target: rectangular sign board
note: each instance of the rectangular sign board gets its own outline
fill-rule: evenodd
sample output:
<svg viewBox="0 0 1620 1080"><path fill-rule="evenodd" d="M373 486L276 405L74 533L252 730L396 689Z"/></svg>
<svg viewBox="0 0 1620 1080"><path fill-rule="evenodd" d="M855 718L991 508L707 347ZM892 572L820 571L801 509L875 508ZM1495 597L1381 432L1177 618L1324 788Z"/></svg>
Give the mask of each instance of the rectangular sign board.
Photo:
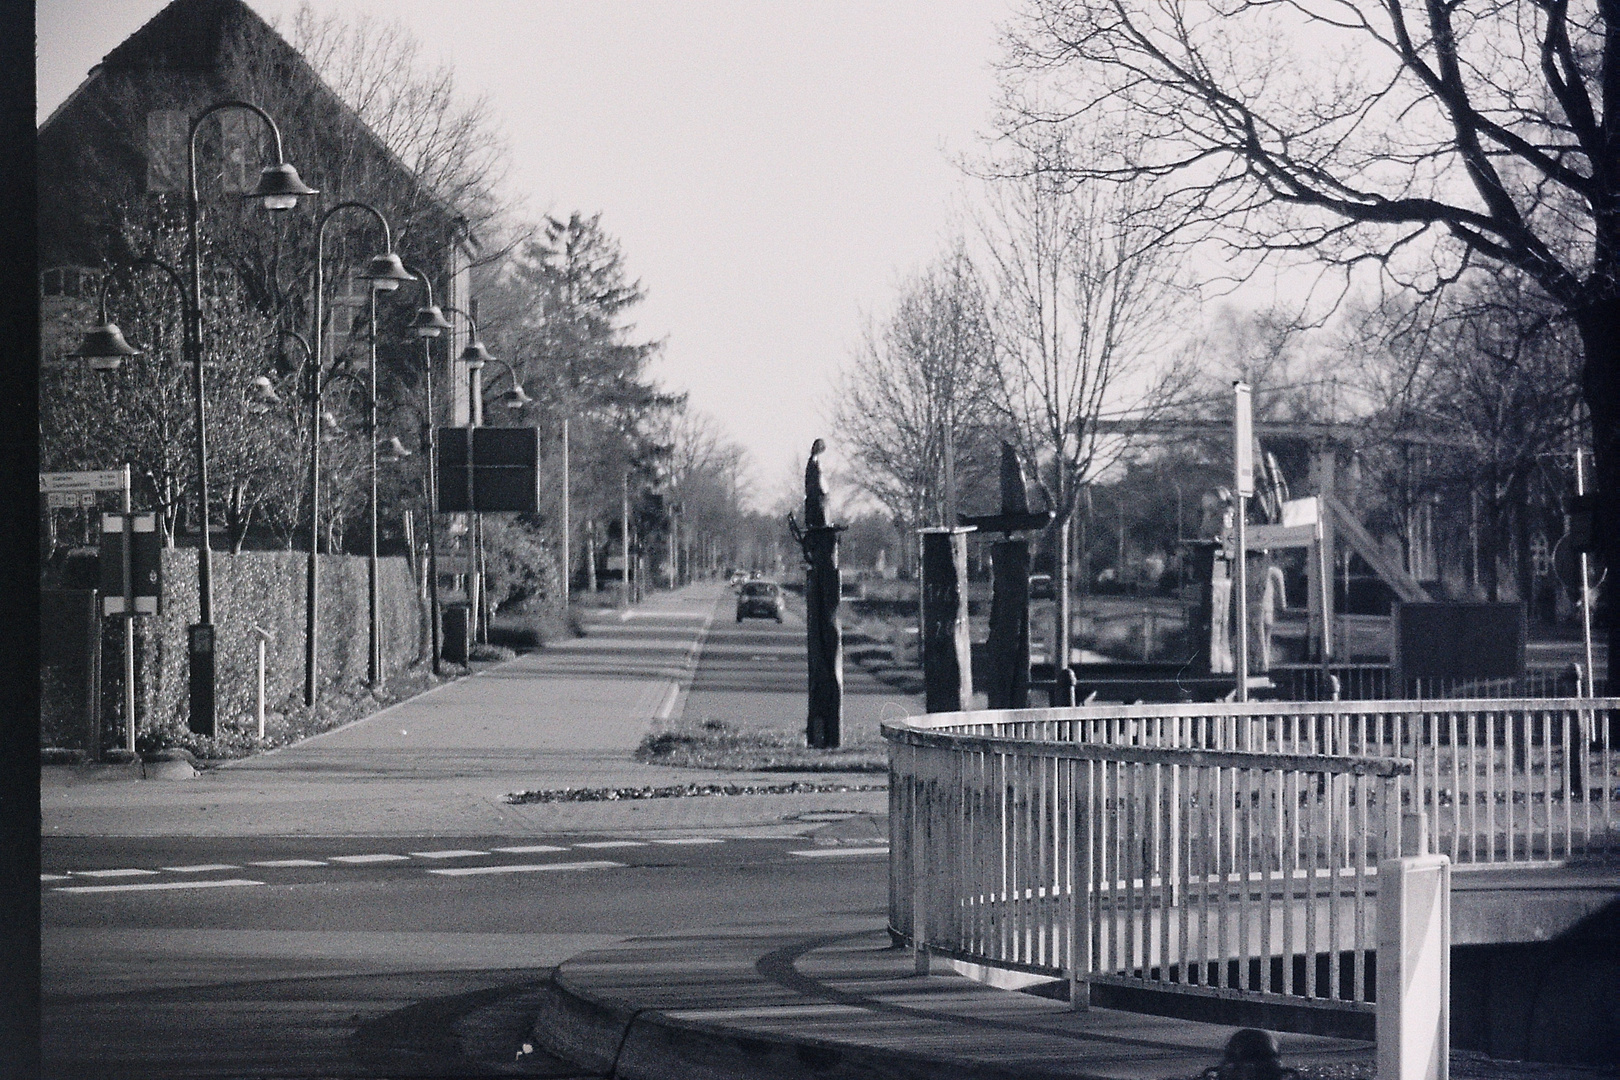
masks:
<svg viewBox="0 0 1620 1080"><path fill-rule="evenodd" d="M89 508L95 506L97 493L93 491L74 492L53 491L46 493L47 507L53 509Z"/></svg>
<svg viewBox="0 0 1620 1080"><path fill-rule="evenodd" d="M40 474L40 492L68 492L123 491L128 487L128 472L123 469L70 472L45 472Z"/></svg>
<svg viewBox="0 0 1620 1080"><path fill-rule="evenodd" d="M1253 473L1254 469L1254 438L1252 418L1252 401L1251 386L1242 382L1234 382L1234 397L1234 486L1236 495L1244 497L1252 497L1254 493Z"/></svg>
<svg viewBox="0 0 1620 1080"><path fill-rule="evenodd" d="M1398 603L1394 610L1394 661L1398 678L1496 679L1523 676L1526 664L1526 615L1523 603L1453 602Z"/></svg>

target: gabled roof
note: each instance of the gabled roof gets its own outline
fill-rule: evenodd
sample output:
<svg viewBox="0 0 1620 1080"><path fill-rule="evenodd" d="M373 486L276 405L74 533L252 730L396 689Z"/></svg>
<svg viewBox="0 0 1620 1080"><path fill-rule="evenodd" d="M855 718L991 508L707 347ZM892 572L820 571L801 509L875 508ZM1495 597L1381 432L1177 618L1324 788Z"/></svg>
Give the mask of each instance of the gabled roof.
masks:
<svg viewBox="0 0 1620 1080"><path fill-rule="evenodd" d="M270 39L290 49L276 31L241 0L175 0L104 57L100 66L110 70L135 70L148 69L201 72L216 70L220 65L224 43L236 32L251 38Z"/></svg>
<svg viewBox="0 0 1620 1080"><path fill-rule="evenodd" d="M40 127L41 133L52 127L67 108L106 72L165 71L196 74L223 72L229 61L228 45L242 41L254 49L278 54L324 92L358 128L366 133L380 152L406 176L415 177L414 171L346 104L326 84L303 56L243 0L174 0L110 52ZM421 189L446 222L453 222L460 217L458 210L430 190Z"/></svg>

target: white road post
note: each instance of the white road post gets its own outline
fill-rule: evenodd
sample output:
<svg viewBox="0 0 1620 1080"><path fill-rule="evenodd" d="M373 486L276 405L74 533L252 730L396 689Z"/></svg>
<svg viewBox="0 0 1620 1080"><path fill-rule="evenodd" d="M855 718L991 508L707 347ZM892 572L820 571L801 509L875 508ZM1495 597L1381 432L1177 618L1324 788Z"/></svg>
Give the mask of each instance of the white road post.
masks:
<svg viewBox="0 0 1620 1080"><path fill-rule="evenodd" d="M1430 854L1380 860L1378 867L1376 1053L1376 1069L1379 1080L1449 1080L1450 866L1447 855Z"/></svg>

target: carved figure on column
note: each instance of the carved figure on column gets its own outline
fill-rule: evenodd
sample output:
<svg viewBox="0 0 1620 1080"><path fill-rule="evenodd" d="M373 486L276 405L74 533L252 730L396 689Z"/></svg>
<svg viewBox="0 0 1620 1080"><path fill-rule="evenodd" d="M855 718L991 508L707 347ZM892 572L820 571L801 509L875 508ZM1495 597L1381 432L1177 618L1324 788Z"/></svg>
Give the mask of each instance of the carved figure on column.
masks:
<svg viewBox="0 0 1620 1080"><path fill-rule="evenodd" d="M823 479L820 458L825 449L824 439L816 438L812 445L805 469L805 489L804 512L806 528L821 528L828 524L826 517L826 504L828 492Z"/></svg>

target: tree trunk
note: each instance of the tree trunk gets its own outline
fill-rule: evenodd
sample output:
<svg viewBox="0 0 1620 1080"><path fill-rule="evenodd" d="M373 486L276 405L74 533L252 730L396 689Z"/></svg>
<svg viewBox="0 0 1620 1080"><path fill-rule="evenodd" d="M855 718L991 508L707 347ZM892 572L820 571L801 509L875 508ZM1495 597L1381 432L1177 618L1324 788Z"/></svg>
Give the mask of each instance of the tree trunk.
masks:
<svg viewBox="0 0 1620 1080"><path fill-rule="evenodd" d="M1584 354L1583 394L1590 415L1594 461L1590 491L1595 497L1594 529L1598 558L1611 570L1620 569L1620 298L1611 297L1593 304L1577 313L1576 320L1582 338ZM1620 620L1614 616L1620 596L1620 575L1611 572L1603 579L1596 611L1604 614L1600 632L1607 643L1610 662L1620 654Z"/></svg>

